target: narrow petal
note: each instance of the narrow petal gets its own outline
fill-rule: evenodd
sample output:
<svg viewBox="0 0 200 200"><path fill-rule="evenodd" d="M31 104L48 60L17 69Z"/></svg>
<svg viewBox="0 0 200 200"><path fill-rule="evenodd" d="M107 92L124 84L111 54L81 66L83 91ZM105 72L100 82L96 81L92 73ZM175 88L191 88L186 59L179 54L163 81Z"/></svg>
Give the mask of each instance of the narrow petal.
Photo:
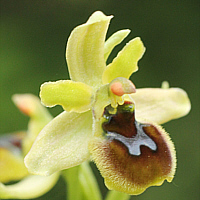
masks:
<svg viewBox="0 0 200 200"><path fill-rule="evenodd" d="M130 30L128 29L124 30L122 30L118 31L109 37L106 41L104 45L104 57L105 61L106 61L114 47L122 42L127 36L130 32Z"/></svg>
<svg viewBox="0 0 200 200"><path fill-rule="evenodd" d="M52 175L47 177L39 176L35 175L31 175L26 178L15 184L9 185L3 185L1 182L0 185L0 199L25 199L30 199L35 198L41 196L50 190L56 183L59 177L59 173L56 173Z"/></svg>
<svg viewBox="0 0 200 200"><path fill-rule="evenodd" d="M160 124L164 123L173 119L179 118L186 115L190 110L191 106L190 101L185 91L179 88L162 89L158 88L147 88L145 89L137 89L136 93L130 95L134 101L136 106L136 119L140 121L145 120L152 121L156 123Z"/></svg>
<svg viewBox="0 0 200 200"><path fill-rule="evenodd" d="M93 112L89 111L84 113L70 113L64 112L59 115L55 118L41 131L32 147L30 151L25 158L25 164L30 172L34 174L43 175L49 175L55 172L60 170L69 168L78 165L89 158L88 145L88 141L92 134L92 113Z"/></svg>
<svg viewBox="0 0 200 200"><path fill-rule="evenodd" d="M95 119L99 119L98 120L102 117L104 110L105 107L111 103L111 98L109 96L109 84L105 84L107 85L104 85L97 90L94 102L93 108L93 112Z"/></svg>
<svg viewBox="0 0 200 200"><path fill-rule="evenodd" d="M96 164L104 178L106 186L111 190L115 190L133 195L137 195L145 191L148 187L153 186L161 185L165 179L170 183L173 179L176 167L176 157L173 143L166 132L158 125L150 123L140 123L135 120L134 113L134 105L130 102L125 102L125 104L117 107L117 112L111 115L110 110L111 106L106 107L102 119L102 123L95 123L95 126L99 126L94 129L100 133L95 133L96 136L89 142L89 149Z"/></svg>
<svg viewBox="0 0 200 200"><path fill-rule="evenodd" d="M138 37L126 44L126 46L119 52L117 56L113 61L113 62L108 65L105 70L103 74L103 83L105 84L110 82L114 79L118 77L123 77L129 79L132 73L138 70L138 68L137 64L140 58L141 58L145 51L145 48L140 38Z"/></svg>
<svg viewBox="0 0 200 200"><path fill-rule="evenodd" d="M75 112L84 112L89 110L91 106L92 91L91 87L85 84L80 82L76 82L69 80L59 80L61 81L52 82L48 82L44 83L41 87L40 94L41 100L43 104L49 107L52 107L56 105L62 105L65 110L70 112L74 111Z"/></svg>
<svg viewBox="0 0 200 200"><path fill-rule="evenodd" d="M105 16L102 12L98 11L92 15L86 23L75 28L72 32L69 38L67 45L66 55L68 67L71 79L75 81L83 82L91 86L96 87L100 86L102 83L102 74L105 68L104 53L104 46L105 38L109 23L112 16Z"/></svg>

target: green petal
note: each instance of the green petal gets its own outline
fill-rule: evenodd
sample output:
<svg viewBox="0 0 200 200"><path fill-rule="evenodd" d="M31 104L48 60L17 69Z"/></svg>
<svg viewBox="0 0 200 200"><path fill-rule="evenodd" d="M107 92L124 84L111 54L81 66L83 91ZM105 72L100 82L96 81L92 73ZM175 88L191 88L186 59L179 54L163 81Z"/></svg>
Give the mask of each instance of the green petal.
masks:
<svg viewBox="0 0 200 200"><path fill-rule="evenodd" d="M104 46L105 38L109 23L112 16L105 16L102 12L98 11L92 15L86 23L75 28L72 32L69 38L67 45L66 57L70 75L71 79L75 81L83 82L87 84L96 88L102 84L102 74L105 68L104 53Z"/></svg>
<svg viewBox="0 0 200 200"><path fill-rule="evenodd" d="M65 110L70 112L74 111L75 112L84 112L90 109L91 105L92 90L91 87L85 84L80 82L76 82L69 80L59 80L61 81L52 82L48 82L44 83L41 87L40 95L42 103L48 107L52 107L56 105L62 105Z"/></svg>
<svg viewBox="0 0 200 200"><path fill-rule="evenodd" d="M191 106L190 101L185 91L179 88L162 89L158 88L147 88L143 89L137 89L136 93L130 95L134 101L135 102L136 110L136 119L139 121L147 120L160 124L164 123L173 119L179 118L186 115L190 110Z"/></svg>
<svg viewBox="0 0 200 200"><path fill-rule="evenodd" d="M104 57L105 61L106 61L111 52L115 46L121 43L124 39L130 32L130 30L128 29L126 30L122 30L118 31L111 36L107 39L104 45Z"/></svg>
<svg viewBox="0 0 200 200"><path fill-rule="evenodd" d="M95 119L100 119L100 117L102 117L104 110L105 107L111 103L111 99L109 97L109 84L105 84L107 85L104 85L97 90L96 94L93 108L93 112Z"/></svg>
<svg viewBox="0 0 200 200"><path fill-rule="evenodd" d="M4 184L0 183L0 199L9 199L13 198L18 199L26 199L35 198L40 196L44 194L50 190L56 183L59 177L59 173L56 173L48 177L45 177L41 176L31 175L26 178L15 184L9 185L2 185Z"/></svg>
<svg viewBox="0 0 200 200"><path fill-rule="evenodd" d="M118 77L123 77L129 79L132 73L138 70L137 62L142 56L144 54L145 48L140 38L138 37L129 42L118 54L116 58L113 61L113 62L108 65L103 74L103 83L105 84L110 82L114 79Z"/></svg>
<svg viewBox="0 0 200 200"><path fill-rule="evenodd" d="M84 113L70 113L64 112L59 115L55 118L41 131L32 147L30 151L25 158L25 164L30 172L34 174L43 175L49 175L55 172L60 170L69 168L78 165L89 158L88 146L88 142L92 134L92 113L93 112L89 111Z"/></svg>
<svg viewBox="0 0 200 200"><path fill-rule="evenodd" d="M39 98L32 94L16 94L12 96L12 99L15 104L19 109L22 112L30 117L29 123L28 124L28 128L26 137L23 139L22 143L22 147L24 155L26 155L30 149L37 136L44 126L52 120L52 117L48 111L41 103Z"/></svg>

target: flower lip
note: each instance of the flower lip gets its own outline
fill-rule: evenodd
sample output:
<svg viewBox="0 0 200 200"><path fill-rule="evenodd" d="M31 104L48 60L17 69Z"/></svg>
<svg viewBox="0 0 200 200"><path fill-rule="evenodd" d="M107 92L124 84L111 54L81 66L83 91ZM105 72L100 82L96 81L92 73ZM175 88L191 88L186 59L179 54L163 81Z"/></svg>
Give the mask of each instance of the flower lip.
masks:
<svg viewBox="0 0 200 200"><path fill-rule="evenodd" d="M97 136L92 139L89 145L90 152L92 153L93 158L101 172L103 177L104 177L106 186L111 190L116 190L134 195L138 195L145 191L148 187L161 185L165 179L170 183L173 179L176 167L176 156L173 143L168 135L160 126L150 122L140 123L135 120L135 114L134 116L135 107L133 103L129 101L125 101L124 105L118 105L118 106L113 113L113 108L110 104L105 108L104 113L100 121L96 126L96 130L102 132L102 137ZM97 128L101 126L101 129Z"/></svg>
<svg viewBox="0 0 200 200"><path fill-rule="evenodd" d="M4 148L8 150L16 153L17 152L21 153L22 149L22 140L24 139L26 132L20 131L21 132L17 132L13 134L9 134L3 135L0 137L0 148Z"/></svg>

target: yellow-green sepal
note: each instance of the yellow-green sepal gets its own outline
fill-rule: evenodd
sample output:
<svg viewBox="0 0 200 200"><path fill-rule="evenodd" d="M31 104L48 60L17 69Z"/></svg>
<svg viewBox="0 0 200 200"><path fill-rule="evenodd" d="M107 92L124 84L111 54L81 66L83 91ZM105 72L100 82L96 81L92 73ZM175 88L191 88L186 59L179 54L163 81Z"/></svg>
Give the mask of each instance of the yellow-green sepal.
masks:
<svg viewBox="0 0 200 200"><path fill-rule="evenodd" d="M52 175L47 177L42 176L32 175L28 176L17 183L9 185L5 185L1 183L0 184L0 199L30 199L35 198L41 196L50 190L56 183L59 177L59 173L56 173Z"/></svg>
<svg viewBox="0 0 200 200"><path fill-rule="evenodd" d="M112 16L105 16L102 12L98 11L92 14L92 15L86 23L75 28L72 32L68 40L67 44L66 57L70 76L73 81L77 81L85 83L91 86L96 88L103 83L102 82L101 78L104 70L106 66L104 59L104 46L105 38L109 23Z"/></svg>
<svg viewBox="0 0 200 200"><path fill-rule="evenodd" d="M83 113L76 113L74 112L68 113L64 111L45 126L38 136L31 149L25 158L25 164L29 171L34 174L43 175L49 175L55 172L75 166L80 164L86 160L88 160L90 156L88 149L88 142L92 135L92 112L88 111Z"/></svg>
<svg viewBox="0 0 200 200"><path fill-rule="evenodd" d="M23 158L20 154L18 155L16 151L15 153L13 152L8 150L8 149L0 147L0 182L6 183L7 182L11 181L15 181L25 177L27 174L28 176L28 172L24 164L24 162Z"/></svg>
<svg viewBox="0 0 200 200"><path fill-rule="evenodd" d="M132 40L128 43L126 45L118 54L116 58L107 66L103 74L103 75L102 79L104 84L111 82L114 79L118 77L123 77L129 79L132 73L138 70L138 68L137 64L139 59L141 58L145 51L145 48L140 38L138 37Z"/></svg>
<svg viewBox="0 0 200 200"><path fill-rule="evenodd" d="M23 138L22 143L22 150L24 155L26 155L30 149L37 136L44 126L52 120L52 116L51 115L48 111L41 103L40 99L36 96L32 94L16 94L12 96L12 99L15 104L19 109L21 112L29 116L30 118L28 125L28 128L26 136Z"/></svg>
<svg viewBox="0 0 200 200"><path fill-rule="evenodd" d="M187 115L191 108L190 100L189 99L187 93L183 90L179 88L171 88L167 89L155 88L145 88L143 89L137 89L136 93L130 95L135 103L136 109L136 118L139 122L140 121L146 120L156 122L154 123L162 124L171 120Z"/></svg>
<svg viewBox="0 0 200 200"><path fill-rule="evenodd" d="M90 109L91 105L90 106L92 99L92 88L84 83L71 81L72 80L59 80L61 81L51 82L47 82L42 85L40 90L40 94L41 100L44 105L48 107L52 107L56 105L61 105L64 109L65 110L69 112L80 112L78 113L84 112Z"/></svg>
<svg viewBox="0 0 200 200"><path fill-rule="evenodd" d="M122 42L127 36L130 32L130 30L128 29L124 30L122 30L118 31L109 37L106 41L104 45L104 57L105 61L106 61L114 47Z"/></svg>

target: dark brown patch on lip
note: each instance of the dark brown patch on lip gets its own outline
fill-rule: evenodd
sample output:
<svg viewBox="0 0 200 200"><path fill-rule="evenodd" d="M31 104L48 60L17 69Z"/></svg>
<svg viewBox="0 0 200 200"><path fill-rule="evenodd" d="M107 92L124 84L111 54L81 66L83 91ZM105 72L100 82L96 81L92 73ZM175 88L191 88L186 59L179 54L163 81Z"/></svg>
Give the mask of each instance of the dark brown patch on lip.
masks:
<svg viewBox="0 0 200 200"><path fill-rule="evenodd" d="M125 102L125 104L118 107L116 114L109 114L109 107L105 108L104 118L108 120L102 124L102 127L105 132L107 139L105 146L103 147L110 164L113 166L113 173L119 174L126 179L129 183L133 183L139 186L147 185L157 181L165 179L172 170L172 158L170 148L166 140L165 133L161 128L158 129L155 125L149 124L141 124L137 122L135 120L133 105ZM126 143L119 139L119 134L124 137L129 140L136 137L141 131L151 140L156 144L156 150L152 150L148 145L139 145L141 153L139 155L135 155L130 153L130 147L126 145ZM116 132L116 136L109 140L109 135L111 132L114 136ZM137 123L140 125L140 132L138 129ZM144 141L145 144L145 138Z"/></svg>
<svg viewBox="0 0 200 200"><path fill-rule="evenodd" d="M124 104L117 107L116 113L112 114L109 113L110 109L113 109L109 106L108 105L105 109L104 115L103 116L106 120L102 125L102 127L104 131L107 138L111 140L117 140L123 143L128 149L130 154L139 156L141 154L140 147L140 146L145 145L143 146L148 146L150 149L155 151L157 148L156 144L145 132L143 128L150 125L138 123L135 119L134 110L134 104L130 102L125 102Z"/></svg>
<svg viewBox="0 0 200 200"><path fill-rule="evenodd" d="M130 138L136 135L137 133L137 131L134 122L135 122L134 109L134 105L130 102L125 102L125 105L120 106L120 105L118 106L116 114L111 114L110 115L109 110L111 107L110 105L105 108L104 115L105 118L109 118L109 120L108 121L103 123L102 126L103 130L106 132L115 132L126 137Z"/></svg>
<svg viewBox="0 0 200 200"><path fill-rule="evenodd" d="M157 129L153 126L148 126L146 132L149 136L153 135L153 139L157 146L157 150L153 151L145 145L140 147L141 151L141 155L137 156L130 154L128 148L121 142L116 140L108 141L107 146L107 151L110 162L114 164L115 170L123 174L123 176L131 182L135 182L139 185L145 185L155 180L159 177L166 177L171 171L171 167L172 161L171 154L169 148Z"/></svg>

